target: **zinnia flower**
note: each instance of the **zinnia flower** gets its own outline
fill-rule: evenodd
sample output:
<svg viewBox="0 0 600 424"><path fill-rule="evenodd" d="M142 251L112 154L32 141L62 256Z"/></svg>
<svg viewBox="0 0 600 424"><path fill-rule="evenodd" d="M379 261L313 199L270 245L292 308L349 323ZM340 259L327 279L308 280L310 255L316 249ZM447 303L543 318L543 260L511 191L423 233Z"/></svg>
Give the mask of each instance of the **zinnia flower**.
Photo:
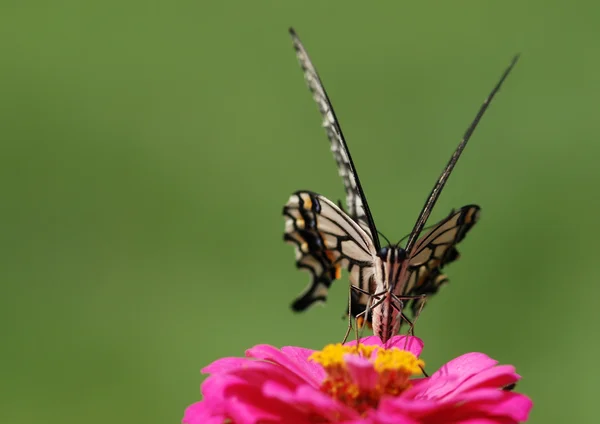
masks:
<svg viewBox="0 0 600 424"><path fill-rule="evenodd" d="M330 345L319 351L296 347L284 347L280 349L267 345L258 345L248 350L244 358L224 358L214 362L201 371L211 374L202 385L203 400L188 407L183 418L183 424L343 423L372 423L431 424L454 423L469 424L516 423L525 421L532 406L531 400L524 395L503 389L514 384L520 379L511 365L499 365L496 361L481 353L468 353L452 360L429 377L413 378L422 374L423 361L418 357L423 347L422 341L416 337L396 336L383 346L379 338L374 336L361 339L360 343Z"/></svg>

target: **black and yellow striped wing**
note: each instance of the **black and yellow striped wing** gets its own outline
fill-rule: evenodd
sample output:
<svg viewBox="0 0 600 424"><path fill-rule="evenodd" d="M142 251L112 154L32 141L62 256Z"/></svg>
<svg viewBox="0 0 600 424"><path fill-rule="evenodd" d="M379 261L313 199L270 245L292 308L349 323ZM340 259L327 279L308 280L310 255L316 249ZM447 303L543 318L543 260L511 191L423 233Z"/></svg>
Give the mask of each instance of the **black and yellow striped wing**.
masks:
<svg viewBox="0 0 600 424"><path fill-rule="evenodd" d="M447 217L436 224L417 240L413 253L409 259L408 269L409 273L406 283L399 282L396 287L401 290L401 296L434 295L441 286L449 281L441 271L444 266L458 259L459 255L456 245L461 242L479 218L480 212L480 207L476 205L467 205L456 211L452 211ZM410 300L410 307L414 317L420 309L424 299Z"/></svg>
<svg viewBox="0 0 600 424"><path fill-rule="evenodd" d="M290 33L299 63L303 71L304 77L322 116L323 124L330 142L332 152L336 161L339 173L345 186L346 204L349 216L355 221L360 224L364 231L370 234L378 250L379 244L374 222L370 213L369 208L350 154L340 126L331 103L315 67L312 62L307 52L294 30L290 28Z"/></svg>
<svg viewBox="0 0 600 424"><path fill-rule="evenodd" d="M293 302L292 307L295 311L303 311L315 302L326 300L328 290L334 280L340 278L342 267L350 272L351 284L369 291L369 282L373 274L373 265L376 252L373 242L369 234L339 207L325 197L309 191L300 191L293 194L282 211L286 219L284 240L294 245L296 252L296 264L298 268L307 270L311 275L311 282L304 292Z"/></svg>
<svg viewBox="0 0 600 424"><path fill-rule="evenodd" d="M415 244L414 254L409 258L407 277L404 282L400 281L396 284L396 295L401 298L405 296L416 296L425 295L426 297L409 300L404 304L410 308L414 318L424 305L427 298L437 293L440 287L449 281L448 277L441 272L443 267L459 258L459 253L456 247L465 237L467 233L479 219L480 207L476 205L467 205L457 211L453 211L445 218L429 229ZM351 314L355 317L365 311L370 297L358 291L353 291L351 298ZM372 317L368 316L365 321L370 322Z"/></svg>

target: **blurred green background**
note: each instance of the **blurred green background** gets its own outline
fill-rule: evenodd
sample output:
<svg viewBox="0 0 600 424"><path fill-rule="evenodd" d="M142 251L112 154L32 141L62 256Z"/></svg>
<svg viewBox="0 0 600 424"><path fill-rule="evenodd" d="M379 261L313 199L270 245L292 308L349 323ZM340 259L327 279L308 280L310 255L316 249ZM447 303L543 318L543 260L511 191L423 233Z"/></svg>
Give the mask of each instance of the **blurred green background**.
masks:
<svg viewBox="0 0 600 424"><path fill-rule="evenodd" d="M425 358L431 371L456 355L477 350L516 366L523 379L518 388L534 399L531 423L595 422L599 372L597 236L598 230L600 52L598 48L600 7L590 2L523 1L487 2L275 2L125 1L1 2L0 11L1 244L0 348L1 423L178 423L186 406L199 399L200 368L219 357L239 355L256 343L318 347L343 337L347 278L333 288L328 304L294 316L288 305L308 282L308 274L295 270L292 247L283 244L281 208L293 191L308 188L336 200L344 194L317 111L304 84L286 29L294 25L322 75L349 143L379 229L395 241L409 232L428 192L481 103L516 51L523 57L484 118L450 180L431 219L440 219L452 208L475 202L483 207L482 219L461 246L462 260L446 268L452 283L430 302L418 322L417 334L426 340Z"/></svg>

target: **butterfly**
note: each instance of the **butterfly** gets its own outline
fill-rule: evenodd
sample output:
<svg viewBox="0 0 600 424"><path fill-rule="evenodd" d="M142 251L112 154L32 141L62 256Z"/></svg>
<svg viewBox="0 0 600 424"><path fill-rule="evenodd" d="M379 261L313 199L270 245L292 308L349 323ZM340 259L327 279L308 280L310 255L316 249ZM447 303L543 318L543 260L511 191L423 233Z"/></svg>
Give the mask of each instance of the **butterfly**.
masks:
<svg viewBox="0 0 600 424"><path fill-rule="evenodd" d="M318 106L337 166L345 188L347 211L322 195L309 191L297 191L289 199L283 209L285 220L284 240L295 246L296 264L298 268L307 270L311 276L311 282L305 290L292 304L293 311L303 311L316 302L324 302L333 281L340 278L342 269L348 270L350 283L348 314L356 319L359 327L367 322L384 343L399 332L403 321L408 322L412 331L413 323L404 312L409 308L413 319L418 316L428 297L435 294L449 280L441 271L444 266L458 259L459 253L456 246L478 220L480 209L478 205L467 205L451 213L420 236L440 194L468 141L491 101L518 60L516 55L484 102L434 186L403 248L396 244L381 245L379 235L346 142L330 101L319 76L296 32L290 28L293 45L307 84Z"/></svg>

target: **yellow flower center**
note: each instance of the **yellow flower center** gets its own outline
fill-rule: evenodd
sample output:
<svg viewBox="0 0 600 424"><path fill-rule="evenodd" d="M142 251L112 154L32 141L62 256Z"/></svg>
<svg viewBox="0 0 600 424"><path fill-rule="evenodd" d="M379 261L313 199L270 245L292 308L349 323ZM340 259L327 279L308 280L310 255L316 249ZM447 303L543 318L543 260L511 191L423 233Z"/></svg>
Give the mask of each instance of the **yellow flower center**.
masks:
<svg viewBox="0 0 600 424"><path fill-rule="evenodd" d="M372 408L376 408L382 396L387 395L397 396L411 386L410 377L421 374L424 362L410 352L396 348L386 349L377 346L367 345L346 346L339 344L326 346L323 350L314 352L309 359L322 365L327 375L321 386L322 391L356 410L362 414ZM373 369L365 369L364 365L359 367L348 365L348 360L354 356L366 359Z"/></svg>

